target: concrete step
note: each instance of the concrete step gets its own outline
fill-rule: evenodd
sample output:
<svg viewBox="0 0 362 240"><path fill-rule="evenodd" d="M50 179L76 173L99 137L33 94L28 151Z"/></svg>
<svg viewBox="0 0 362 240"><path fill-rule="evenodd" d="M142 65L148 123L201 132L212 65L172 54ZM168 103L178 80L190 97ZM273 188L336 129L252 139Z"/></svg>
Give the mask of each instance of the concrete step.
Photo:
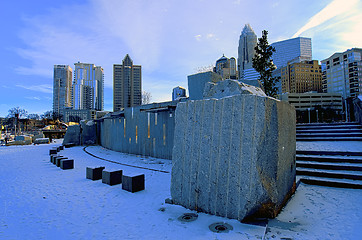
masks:
<svg viewBox="0 0 362 240"><path fill-rule="evenodd" d="M296 164L297 167L300 168L316 169L329 170L337 170L356 171L361 171L362 173L362 162L361 164L355 163L337 163L323 162L303 161L297 161Z"/></svg>
<svg viewBox="0 0 362 240"><path fill-rule="evenodd" d="M349 137L356 137L354 138L362 137L362 133L320 133L302 134L298 134L297 132L296 136L297 138L310 137L308 138L315 137L338 137L342 138Z"/></svg>
<svg viewBox="0 0 362 240"><path fill-rule="evenodd" d="M321 129L331 129L329 130L338 129L347 129L345 130L352 129L362 129L362 126L360 125L336 125L332 126L325 125L321 126L296 126L296 130L304 130Z"/></svg>
<svg viewBox="0 0 362 240"><path fill-rule="evenodd" d="M304 150L297 150L296 153L298 155L308 155L331 156L337 156L335 155L342 156L362 156L362 152L343 151L322 151Z"/></svg>
<svg viewBox="0 0 362 240"><path fill-rule="evenodd" d="M362 189L362 181L358 180L343 179L325 178L320 177L304 176L297 176L297 181L300 180L300 182L307 184L313 185L324 186L342 188L361 189Z"/></svg>
<svg viewBox="0 0 362 240"><path fill-rule="evenodd" d="M331 133L361 133L362 135L362 129L321 129L309 129L307 130L297 130L296 132L297 136L299 134L308 134Z"/></svg>
<svg viewBox="0 0 362 240"><path fill-rule="evenodd" d="M336 163L350 163L355 164L362 163L362 157L356 156L350 156L352 157L344 156L340 156L336 155L330 156L308 155L298 155L297 153L296 158L296 160L300 162L308 161L309 162L317 162Z"/></svg>
<svg viewBox="0 0 362 240"><path fill-rule="evenodd" d="M297 167L296 172L297 175L311 176L328 178L347 179L358 180L362 180L362 172L360 171L355 171L335 170L329 170L313 169Z"/></svg>
<svg viewBox="0 0 362 240"><path fill-rule="evenodd" d="M357 125L361 125L357 122L335 122L333 123L301 123L296 125L297 127L302 126L342 126L351 125L353 126Z"/></svg>
<svg viewBox="0 0 362 240"><path fill-rule="evenodd" d="M297 135L296 140L297 141L301 142L304 141L362 141L362 137L298 137Z"/></svg>

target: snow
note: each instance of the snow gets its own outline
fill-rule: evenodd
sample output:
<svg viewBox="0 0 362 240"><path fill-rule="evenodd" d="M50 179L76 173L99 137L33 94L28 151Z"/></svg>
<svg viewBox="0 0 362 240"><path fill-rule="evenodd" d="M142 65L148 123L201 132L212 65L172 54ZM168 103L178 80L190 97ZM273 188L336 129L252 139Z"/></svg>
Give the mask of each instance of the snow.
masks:
<svg viewBox="0 0 362 240"><path fill-rule="evenodd" d="M362 218L362 190L338 189L300 184L295 194L276 219L270 220L267 226L260 226L245 224L233 220L202 213L198 213L198 219L193 222L181 222L177 219L184 213L195 212L176 205L165 204L165 199L170 197L171 161L162 159L125 154L108 150L98 146L86 147L87 151L110 162L96 158L83 151L83 147L65 148L60 154L74 160L75 168L71 170L62 170L49 162L49 149L60 144L59 142L45 145L13 146L0 146L0 239L283 239L360 239ZM123 169L123 174L144 173L146 179L144 191L133 193L122 190L122 185L109 186L99 181L85 179L87 166L105 166L107 170ZM298 149L329 150L327 149L356 151L361 143L346 144L333 142L328 143L304 142L297 145ZM225 222L232 226L233 230L227 233L214 233L209 230L209 225L217 222Z"/></svg>

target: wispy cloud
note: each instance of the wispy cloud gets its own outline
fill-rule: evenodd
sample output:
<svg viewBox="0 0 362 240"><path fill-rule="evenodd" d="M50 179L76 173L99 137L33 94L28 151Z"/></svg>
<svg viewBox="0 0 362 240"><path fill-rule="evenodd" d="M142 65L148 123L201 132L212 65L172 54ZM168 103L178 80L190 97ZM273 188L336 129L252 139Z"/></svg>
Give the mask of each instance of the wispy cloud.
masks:
<svg viewBox="0 0 362 240"><path fill-rule="evenodd" d="M359 2L359 0L333 0L333 1L320 11L309 19L308 22L293 35L293 38L299 36L303 33L326 22L331 19L335 17L346 13L347 12L351 11Z"/></svg>
<svg viewBox="0 0 362 240"><path fill-rule="evenodd" d="M20 85L19 84L15 86L29 90L41 92L46 93L51 93L53 92L53 88L52 86L47 84L37 85L26 85L28 86Z"/></svg>
<svg viewBox="0 0 362 240"><path fill-rule="evenodd" d="M39 97L25 97L26 99L33 100L39 100L40 102L41 98Z"/></svg>

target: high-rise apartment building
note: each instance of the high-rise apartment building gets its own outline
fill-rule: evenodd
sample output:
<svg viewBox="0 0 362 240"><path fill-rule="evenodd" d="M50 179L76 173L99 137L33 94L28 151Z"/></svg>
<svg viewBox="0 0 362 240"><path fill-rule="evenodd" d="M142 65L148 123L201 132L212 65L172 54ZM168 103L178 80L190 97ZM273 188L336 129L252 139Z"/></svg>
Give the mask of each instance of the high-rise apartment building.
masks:
<svg viewBox="0 0 362 240"><path fill-rule="evenodd" d="M312 61L312 49L311 38L298 37L296 38L289 39L282 41L277 42L270 44L277 50L273 54L272 59L277 68L280 68L287 65L288 63L292 63L306 61Z"/></svg>
<svg viewBox="0 0 362 240"><path fill-rule="evenodd" d="M234 57L228 58L223 55L221 58L216 61L216 65L214 69L214 72L218 73L222 78L223 80L226 79L237 79L236 60Z"/></svg>
<svg viewBox="0 0 362 240"><path fill-rule="evenodd" d="M238 68L237 66L238 73L238 77L239 79L243 79L245 74L243 73L247 73L248 76L256 77L257 79L258 75L257 73L252 66L252 58L254 57L255 53L255 48L257 44L257 36L254 31L248 23L244 27L240 36L238 50Z"/></svg>
<svg viewBox="0 0 362 240"><path fill-rule="evenodd" d="M63 112L65 108L67 108L71 107L71 99L72 77L72 68L68 65L54 65L53 86L53 112L59 116L61 116L64 114Z"/></svg>
<svg viewBox="0 0 362 240"><path fill-rule="evenodd" d="M127 107L137 106L142 104L142 84L141 65L133 65L133 61L127 53L121 64L114 64L113 67L113 111L115 112Z"/></svg>
<svg viewBox="0 0 362 240"><path fill-rule="evenodd" d="M82 63L79 62L74 64L75 65L74 76L72 91L72 108L78 110L87 109L91 109L95 110L102 111L104 106L104 95L103 91L104 85L104 75L103 68L99 66L95 66L94 64Z"/></svg>
<svg viewBox="0 0 362 240"><path fill-rule="evenodd" d="M335 53L330 57L321 61L322 65L322 78L323 92L330 93L341 93L344 99L351 97L356 97L362 94L362 48L353 48L341 53Z"/></svg>
<svg viewBox="0 0 362 240"><path fill-rule="evenodd" d="M316 59L312 61L305 61L298 63L287 64L287 66L280 68L281 73L281 77L282 93L301 93L313 91L316 92L322 92L322 78L321 67Z"/></svg>

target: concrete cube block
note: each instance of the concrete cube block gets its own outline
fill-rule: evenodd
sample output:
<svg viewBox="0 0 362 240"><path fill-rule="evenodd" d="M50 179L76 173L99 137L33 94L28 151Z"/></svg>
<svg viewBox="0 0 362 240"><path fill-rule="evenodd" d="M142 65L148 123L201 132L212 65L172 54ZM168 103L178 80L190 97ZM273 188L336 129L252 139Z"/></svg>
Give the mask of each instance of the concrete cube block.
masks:
<svg viewBox="0 0 362 240"><path fill-rule="evenodd" d="M52 157L52 163L55 164L56 164L56 158L61 157L65 157L60 155L56 155Z"/></svg>
<svg viewBox="0 0 362 240"><path fill-rule="evenodd" d="M64 146L62 145L60 145L59 148L60 150L64 150Z"/></svg>
<svg viewBox="0 0 362 240"><path fill-rule="evenodd" d="M56 157L55 164L57 167L60 167L60 164L61 160L67 159L67 157Z"/></svg>
<svg viewBox="0 0 362 240"><path fill-rule="evenodd" d="M133 193L136 192L140 191L145 189L145 178L144 174L136 174L132 175L123 175L122 178L122 189Z"/></svg>
<svg viewBox="0 0 362 240"><path fill-rule="evenodd" d="M53 148L49 150L49 155L56 154L57 154L57 149L55 148Z"/></svg>
<svg viewBox="0 0 362 240"><path fill-rule="evenodd" d="M58 147L60 146L56 147L57 152L61 151L60 150L60 147Z"/></svg>
<svg viewBox="0 0 362 240"><path fill-rule="evenodd" d="M53 163L53 157L57 156L57 154L51 154L50 157L50 162Z"/></svg>
<svg viewBox="0 0 362 240"><path fill-rule="evenodd" d="M94 168L90 167L87 167L86 170L86 177L87 179L96 180L102 179L102 172L104 168L105 170L105 167L98 167Z"/></svg>
<svg viewBox="0 0 362 240"><path fill-rule="evenodd" d="M60 168L64 170L69 169L73 169L74 167L74 160L72 159L61 159L60 162Z"/></svg>
<svg viewBox="0 0 362 240"><path fill-rule="evenodd" d="M103 170L102 173L102 183L109 184L107 185L112 185L121 184L122 182L122 170L114 171L109 171Z"/></svg>

